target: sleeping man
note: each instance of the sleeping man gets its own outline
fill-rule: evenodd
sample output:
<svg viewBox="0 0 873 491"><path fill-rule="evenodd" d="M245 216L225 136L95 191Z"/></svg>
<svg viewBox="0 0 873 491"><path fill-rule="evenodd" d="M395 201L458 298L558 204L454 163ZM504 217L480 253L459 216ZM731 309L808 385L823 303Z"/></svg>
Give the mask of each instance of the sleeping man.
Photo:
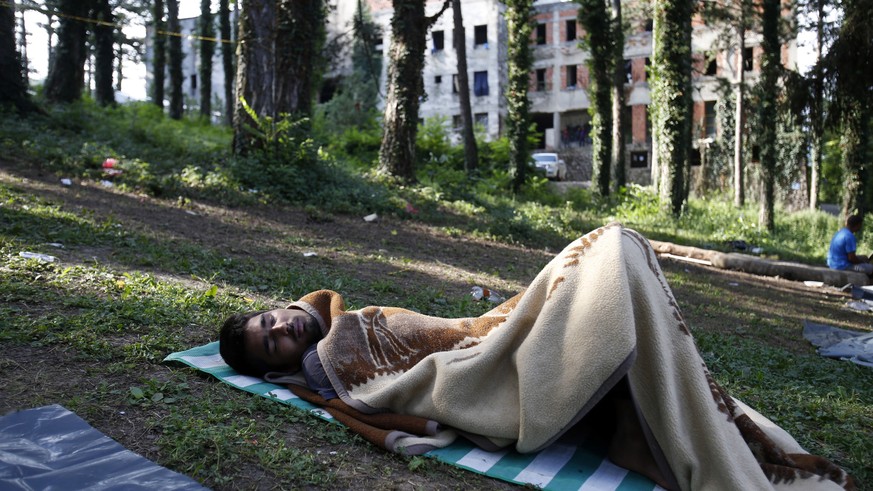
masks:
<svg viewBox="0 0 873 491"><path fill-rule="evenodd" d="M513 446L518 452L537 452L564 436L586 416L606 412L614 417L609 457L619 465L640 472L667 489L854 489L847 473L825 459L807 454L790 435L756 412L728 396L708 372L661 271L653 250L642 236L616 223L596 230L572 242L541 271L526 290L478 318L449 319L433 317L395 307L369 307L347 312L340 294L324 290L307 294L286 309L231 315L220 332L220 352L228 364L239 372L290 386L299 396L321 406L370 441L396 452L418 454L447 445L460 435L488 451Z"/></svg>

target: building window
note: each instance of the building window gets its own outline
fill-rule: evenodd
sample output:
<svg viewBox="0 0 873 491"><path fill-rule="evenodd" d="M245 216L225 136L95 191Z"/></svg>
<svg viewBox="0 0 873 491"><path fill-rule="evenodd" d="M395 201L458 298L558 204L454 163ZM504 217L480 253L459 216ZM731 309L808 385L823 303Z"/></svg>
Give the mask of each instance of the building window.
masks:
<svg viewBox="0 0 873 491"><path fill-rule="evenodd" d="M458 76L457 74L453 74L452 83L452 93L456 94L459 93L459 87Z"/></svg>
<svg viewBox="0 0 873 491"><path fill-rule="evenodd" d="M705 101L704 106L704 121L705 137L716 137L716 101Z"/></svg>
<svg viewBox="0 0 873 491"><path fill-rule="evenodd" d="M645 32L652 32L653 30L653 19L651 18L646 19L646 20L644 28Z"/></svg>
<svg viewBox="0 0 873 491"><path fill-rule="evenodd" d="M652 129L649 107L648 105L643 106L645 113L645 134L646 142L650 145L652 138L651 127Z"/></svg>
<svg viewBox="0 0 873 491"><path fill-rule="evenodd" d="M487 48L488 42L487 25L478 25L474 27L474 33L475 47L483 46Z"/></svg>
<svg viewBox="0 0 873 491"><path fill-rule="evenodd" d="M540 92L546 90L546 69L538 69L535 71L536 79L536 91Z"/></svg>
<svg viewBox="0 0 873 491"><path fill-rule="evenodd" d="M192 91L197 89L197 76L196 74L192 74L190 77L190 83Z"/></svg>
<svg viewBox="0 0 873 491"><path fill-rule="evenodd" d="M478 71L474 73L474 95L479 96L486 96L489 94L488 79L488 71Z"/></svg>
<svg viewBox="0 0 873 491"><path fill-rule="evenodd" d="M745 71L752 71L754 67L754 48L748 47L743 49L743 62Z"/></svg>
<svg viewBox="0 0 873 491"><path fill-rule="evenodd" d="M645 78L644 80L648 80L650 71L651 61L650 57L646 57L644 62Z"/></svg>
<svg viewBox="0 0 873 491"><path fill-rule="evenodd" d="M486 130L488 126L488 113L476 113L474 116L475 124L478 125L482 125Z"/></svg>
<svg viewBox="0 0 873 491"><path fill-rule="evenodd" d="M700 166L702 162L702 150L699 146L698 148L692 148L690 156L690 166Z"/></svg>
<svg viewBox="0 0 873 491"><path fill-rule="evenodd" d="M631 153L631 157L630 168L648 168L648 155L646 151L632 151Z"/></svg>
<svg viewBox="0 0 873 491"><path fill-rule="evenodd" d="M575 89L577 84L577 65L568 65L565 67L566 71L566 88L571 89Z"/></svg>
<svg viewBox="0 0 873 491"><path fill-rule="evenodd" d="M629 84L633 82L633 78L632 65L633 65L632 60L628 59L627 58L624 62L626 81Z"/></svg>
<svg viewBox="0 0 873 491"><path fill-rule="evenodd" d="M546 29L547 27L545 23L540 23L542 24L537 24L536 29L536 45L546 45Z"/></svg>
<svg viewBox="0 0 873 491"><path fill-rule="evenodd" d="M433 45L432 52L435 52L444 50L444 33L441 29L440 31L433 31L432 33Z"/></svg>
<svg viewBox="0 0 873 491"><path fill-rule="evenodd" d="M710 76L715 76L717 73L717 62L715 58L712 58L708 63L706 68L705 75Z"/></svg>
<svg viewBox="0 0 873 491"><path fill-rule="evenodd" d="M437 84L441 84L442 78L442 76L440 75L436 75L434 78L434 83Z"/></svg>
<svg viewBox="0 0 873 491"><path fill-rule="evenodd" d="M571 19L566 21L566 41L572 41L577 39L576 32L576 19Z"/></svg>
<svg viewBox="0 0 873 491"><path fill-rule="evenodd" d="M458 131L463 128L463 124L462 119L460 115L453 115L452 118L452 126L453 130Z"/></svg>

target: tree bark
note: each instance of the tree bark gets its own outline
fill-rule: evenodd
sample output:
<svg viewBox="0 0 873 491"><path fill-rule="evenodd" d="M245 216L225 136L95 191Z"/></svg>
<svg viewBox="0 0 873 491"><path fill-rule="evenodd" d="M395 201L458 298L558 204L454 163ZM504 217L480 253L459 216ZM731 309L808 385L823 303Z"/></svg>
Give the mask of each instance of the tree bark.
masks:
<svg viewBox="0 0 873 491"><path fill-rule="evenodd" d="M741 5L741 14L738 32L737 67L738 73L735 88L734 155L733 161L734 165L734 205L739 208L745 205L744 163L743 158L744 127L745 67L744 54L745 44L745 10Z"/></svg>
<svg viewBox="0 0 873 491"><path fill-rule="evenodd" d="M692 5L689 0L665 0L654 3L653 61L656 71L652 81L653 133L659 180L658 187L662 202L676 216L680 216L685 200L685 169L689 153L687 145L690 139L691 69L691 23Z"/></svg>
<svg viewBox="0 0 873 491"><path fill-rule="evenodd" d="M763 54L762 58L760 118L759 119L761 126L759 130L760 162L762 185L760 204L759 226L771 232L775 229L774 207L775 193L775 177L777 162L776 134L777 96L779 73L781 69L781 47L779 40L778 24L780 16L780 0L763 0L762 17Z"/></svg>
<svg viewBox="0 0 873 491"><path fill-rule="evenodd" d="M181 119L184 111L182 58L183 54L181 46L181 37L178 35L172 35L168 37L168 56L170 87L170 97L169 116L173 119ZM178 0L167 0L167 4L168 21L167 26L170 33L180 33L180 25L178 15Z"/></svg>
<svg viewBox="0 0 873 491"><path fill-rule="evenodd" d="M515 193L519 193L526 179L527 168L530 164L530 155L528 145L528 129L530 124L528 90L530 82L530 73L532 58L530 47L532 27L531 19L533 0L506 0L506 20L508 36L508 85L506 94L507 102L507 133L510 155L510 164L515 170L513 189Z"/></svg>
<svg viewBox="0 0 873 491"><path fill-rule="evenodd" d="M233 119L234 97L234 78L233 55L234 43L230 42L232 39L232 35L230 19L229 0L220 0L219 5L219 16L220 36L223 41L221 45L222 59L224 78L224 101L225 105L224 110L225 120L229 125Z"/></svg>
<svg viewBox="0 0 873 491"><path fill-rule="evenodd" d="M383 120L384 131L379 155L380 171L397 177L404 181L411 182L415 181L416 141L420 101L424 94L422 71L424 66L424 51L426 47L426 34L431 25L450 6L450 0L446 0L442 8L436 15L429 17L425 16L425 2L418 0L393 0L394 13L391 21L392 39L389 51L389 61L386 99Z"/></svg>
<svg viewBox="0 0 873 491"><path fill-rule="evenodd" d="M823 143L823 106L824 78L822 58L824 39L824 13L825 0L817 0L816 41L816 64L814 69L812 110L811 115L810 155L811 166L810 179L809 206L811 210L816 210L818 206L819 183L822 163Z"/></svg>
<svg viewBox="0 0 873 491"><path fill-rule="evenodd" d="M621 0L612 0L611 4L613 56L612 119L612 156L611 161L614 177L613 188L617 191L626 185L626 152L625 143L626 115L625 111L626 101L624 85L626 76L623 69L624 51L624 35L622 27L622 19Z"/></svg>
<svg viewBox="0 0 873 491"><path fill-rule="evenodd" d="M153 9L154 36L153 40L154 44L153 65L153 83L151 88L152 96L152 102L163 110L165 94L166 52L166 26L164 20L164 4L163 0L154 0Z"/></svg>
<svg viewBox="0 0 873 491"><path fill-rule="evenodd" d="M26 82L22 74L22 65L16 48L14 3L7 4L0 4L0 106L12 105L19 113L30 112L35 108L28 95Z"/></svg>
<svg viewBox="0 0 873 491"><path fill-rule="evenodd" d="M93 17L97 20L94 30L94 35L96 47L95 64L95 98L97 103L102 106L115 105L115 100L113 82L114 42L115 36L113 22L114 18L109 0L96 0Z"/></svg>
<svg viewBox="0 0 873 491"><path fill-rule="evenodd" d="M239 32L239 44L236 85L237 95L234 114L234 151L243 154L260 147L265 142L260 142L246 129L256 127L258 123L244 110L243 99L258 117L269 117L275 119L285 116L311 116L315 80L320 64L321 45L324 38L324 5L322 0L283 0L277 3L269 0L245 0L242 5Z"/></svg>
<svg viewBox="0 0 873 491"><path fill-rule="evenodd" d="M454 30L453 39L457 57L459 92L464 147L465 163L465 169L469 174L476 171L478 164L478 152L473 127L473 120L470 99L469 81L467 68L466 45L466 39L460 0L452 0Z"/></svg>
<svg viewBox="0 0 873 491"><path fill-rule="evenodd" d="M61 14L58 41L45 83L44 91L46 99L51 102L67 103L75 101L81 98L84 87L85 65L87 56L86 47L87 28L83 20L88 17L91 1L64 0L58 5Z"/></svg>
<svg viewBox="0 0 873 491"><path fill-rule="evenodd" d="M613 103L612 98L615 85L620 83L622 92L624 85L624 68L623 59L620 67L614 67L617 48L615 44L610 23L605 21L609 16L606 0L581 0L578 18L586 33L586 41L589 53L588 64L590 75L588 91L590 102L589 112L591 116L592 158L592 190L600 196L608 196L610 188L611 164L613 153ZM621 81L616 80L616 71L621 71Z"/></svg>
<svg viewBox="0 0 873 491"><path fill-rule="evenodd" d="M212 105L212 87L213 57L215 49L215 43L212 39L215 37L215 33L213 17L211 10L211 0L201 0L200 31L201 38L200 43L199 87L200 91L200 115L207 121L211 121Z"/></svg>

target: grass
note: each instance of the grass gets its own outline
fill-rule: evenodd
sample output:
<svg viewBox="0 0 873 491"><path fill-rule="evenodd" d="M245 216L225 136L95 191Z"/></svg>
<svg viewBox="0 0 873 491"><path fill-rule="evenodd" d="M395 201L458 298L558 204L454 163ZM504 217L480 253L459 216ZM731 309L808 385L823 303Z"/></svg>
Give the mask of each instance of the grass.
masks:
<svg viewBox="0 0 873 491"><path fill-rule="evenodd" d="M0 114L0 142L9 172L0 187L0 347L33 352L55 364L29 378L10 376L29 367L13 355L0 355L0 371L8 381L5 392L28 406L60 402L141 453L217 489L244 488L243 482L269 482L273 488L388 488L411 479L419 486L447 478L460 489L496 485L468 473L421 458L406 459L382 454L339 427L309 417L297 409L260 400L203 379L190 371L161 365L164 355L215 340L215 328L230 312L273 307L317 288L342 290L351 306L401 302L404 307L439 316L476 316L489 308L457 293L476 281L514 291L530 279L545 259L534 251L559 248L576 235L617 219L653 238L700 246L722 247L725 241L741 239L763 247L768 255L821 264L828 238L839 225L834 217L812 212L778 214L775 235L757 228L753 204L739 211L720 199L694 199L679 220L663 214L652 191L635 186L606 201L579 190L558 197L535 179L526 195L512 196L502 190L507 177L495 171L463 185L440 180L458 178L434 172L418 186L399 186L338 159L331 144L320 143L319 162L327 171L298 167L305 193L291 196L241 167L265 163L227 156L230 136L225 129L184 121L169 121L145 104L103 110L86 103L51 110L49 117L25 119ZM789 311L769 312L759 303L741 304L737 293L681 269L668 273L671 286L687 293L686 314L698 323L694 333L703 356L718 382L744 402L762 409L807 448L836 460L864 483L873 483L873 380L869 370L803 353L783 341L798 330ZM103 194L106 200L75 207L49 185L18 177L13 162L76 179L98 190L103 158L120 157L125 170ZM489 250L500 260L456 254L453 264L440 263L402 247L417 240L436 241L443 237L495 239ZM225 226L226 240L212 242L188 230L137 223L135 209L146 205L163 215L188 217L205 230ZM370 242L343 236L327 238L317 230L337 230L373 211L392 219L387 233ZM517 261L497 248L502 243L525 245L523 260ZM60 256L66 259L52 263L20 257L22 250ZM301 217L297 222L263 213L274 206ZM135 422L136 437L126 437L125 418ZM334 170L342 171L323 181L305 180ZM873 250L869 233L859 247ZM362 453L375 465L358 464ZM55 387L45 393L33 387ZM405 211L408 202L419 212Z"/></svg>

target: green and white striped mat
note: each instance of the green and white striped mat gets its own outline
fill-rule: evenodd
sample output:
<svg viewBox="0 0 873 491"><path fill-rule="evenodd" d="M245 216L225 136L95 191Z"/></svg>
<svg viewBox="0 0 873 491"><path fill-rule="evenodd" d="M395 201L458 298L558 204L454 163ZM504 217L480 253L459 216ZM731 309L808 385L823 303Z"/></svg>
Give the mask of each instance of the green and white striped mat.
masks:
<svg viewBox="0 0 873 491"><path fill-rule="evenodd" d="M523 454L510 450L487 452L476 447L463 438L458 438L453 444L445 448L429 452L425 455L461 468L513 483L534 485L547 490L574 490L659 491L664 490L648 478L614 465L605 456L605 442L593 440L569 443L562 440L535 454ZM287 388L265 382L261 379L238 374L225 363L218 352L218 341L188 350L170 354L164 361L180 362L205 372L234 387L308 411L326 420L334 420L328 413L313 405L296 397Z"/></svg>

